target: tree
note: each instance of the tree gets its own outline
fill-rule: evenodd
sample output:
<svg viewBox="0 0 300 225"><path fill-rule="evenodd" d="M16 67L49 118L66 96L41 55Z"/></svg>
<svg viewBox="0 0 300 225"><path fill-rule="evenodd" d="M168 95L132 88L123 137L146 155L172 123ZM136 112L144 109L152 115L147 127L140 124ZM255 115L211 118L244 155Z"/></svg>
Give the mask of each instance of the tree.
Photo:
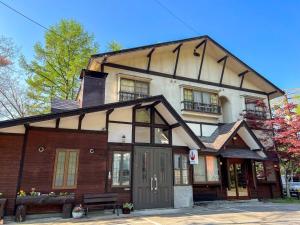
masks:
<svg viewBox="0 0 300 225"><path fill-rule="evenodd" d="M45 42L43 46L41 43L36 43L34 47L35 55L33 60L29 63L27 63L23 56L21 62L22 66L28 73L27 83L29 87L28 94L29 98L32 99L34 104L31 107L34 113L43 113L49 111L51 98L70 99L75 99L76 97L79 86L78 78L82 68L86 67L91 54L95 54L98 50L98 46L94 40L94 36L85 31L82 25L73 20L67 20L63 19L57 24L51 27L45 34Z"/></svg>
<svg viewBox="0 0 300 225"><path fill-rule="evenodd" d="M107 49L110 51L118 51L122 49L123 48L121 44L115 41L112 41L108 43Z"/></svg>
<svg viewBox="0 0 300 225"><path fill-rule="evenodd" d="M277 152L280 162L281 167L285 177L286 188L287 192L287 197L290 197L289 182L295 172L299 168L300 162L300 115L296 115L295 109L296 105L288 102L286 98L282 105L274 106L274 114L272 119L268 123L273 126L274 130L274 135L273 139L275 143Z"/></svg>
<svg viewBox="0 0 300 225"><path fill-rule="evenodd" d="M2 36L0 39L0 119L12 119L28 115L28 101L24 85L21 84L22 79L21 78L15 64L15 60L18 59L18 49L15 45L13 41L9 38Z"/></svg>

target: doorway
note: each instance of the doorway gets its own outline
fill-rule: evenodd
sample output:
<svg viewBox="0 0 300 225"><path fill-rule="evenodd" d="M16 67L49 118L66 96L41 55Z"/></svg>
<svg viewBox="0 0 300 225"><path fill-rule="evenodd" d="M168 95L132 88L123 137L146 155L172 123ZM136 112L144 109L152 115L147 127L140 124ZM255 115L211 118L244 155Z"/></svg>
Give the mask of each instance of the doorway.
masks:
<svg viewBox="0 0 300 225"><path fill-rule="evenodd" d="M163 208L172 207L173 205L173 193L172 158L172 149L170 148L136 146L134 149L133 176L133 201L135 209Z"/></svg>
<svg viewBox="0 0 300 225"><path fill-rule="evenodd" d="M236 161L230 161L229 159L228 168L228 181L227 196L228 198L237 199L246 199L249 197L248 186L248 185L247 165L244 161L240 160Z"/></svg>

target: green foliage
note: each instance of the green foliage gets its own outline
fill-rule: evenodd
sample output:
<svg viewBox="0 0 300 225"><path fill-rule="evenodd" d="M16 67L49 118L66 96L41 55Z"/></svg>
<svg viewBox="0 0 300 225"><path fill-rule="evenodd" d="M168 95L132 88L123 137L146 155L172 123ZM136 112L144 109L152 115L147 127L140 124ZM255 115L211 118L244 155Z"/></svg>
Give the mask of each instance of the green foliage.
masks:
<svg viewBox="0 0 300 225"><path fill-rule="evenodd" d="M50 107L50 102L52 98L69 99L75 100L79 86L78 79L81 69L86 67L91 54L95 54L98 50L98 46L94 40L94 36L85 31L82 25L73 20L67 20L63 19L57 24L50 27L50 30L45 33L45 44L36 43L34 47L35 55L33 60L29 63L25 62L24 56L21 60L21 64L28 74L29 75L26 81L29 87L28 94L29 98L33 100L33 104L31 107L31 113L34 114L47 112Z"/></svg>
<svg viewBox="0 0 300 225"><path fill-rule="evenodd" d="M300 114L300 104L298 104L296 108L296 112L299 116ZM296 96L295 99L296 101L300 102L300 96Z"/></svg>
<svg viewBox="0 0 300 225"><path fill-rule="evenodd" d="M123 48L121 44L115 41L112 41L108 43L107 49L110 51L118 51L122 49Z"/></svg>

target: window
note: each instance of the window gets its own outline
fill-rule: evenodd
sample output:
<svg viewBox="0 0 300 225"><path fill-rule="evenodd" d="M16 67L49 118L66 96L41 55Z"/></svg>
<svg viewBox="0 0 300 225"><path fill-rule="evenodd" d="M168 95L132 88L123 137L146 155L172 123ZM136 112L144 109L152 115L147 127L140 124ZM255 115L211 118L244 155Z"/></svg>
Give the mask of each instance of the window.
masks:
<svg viewBox="0 0 300 225"><path fill-rule="evenodd" d="M207 92L197 91L190 89L184 89L184 100L183 102L184 110L195 111L199 112L214 113L221 113L218 101L218 95L215 93L211 93Z"/></svg>
<svg viewBox="0 0 300 225"><path fill-rule="evenodd" d="M274 166L273 162L269 161L265 161L267 162L255 162L255 168L257 180L265 181L269 181L272 182L276 181L276 176L274 168Z"/></svg>
<svg viewBox="0 0 300 225"><path fill-rule="evenodd" d="M69 189L76 188L77 182L78 159L79 154L79 150L74 150L61 149L57 150L56 155L54 171L53 188L60 189Z"/></svg>
<svg viewBox="0 0 300 225"><path fill-rule="evenodd" d="M246 98L245 101L245 105L246 109L245 110L248 115L245 116L252 117L257 117L263 119L265 119L267 116L267 112L266 114L267 108L263 100L262 99Z"/></svg>
<svg viewBox="0 0 300 225"><path fill-rule="evenodd" d="M185 185L189 184L189 177L188 164L188 160L187 155L183 154L174 154L174 181L175 185Z"/></svg>
<svg viewBox="0 0 300 225"><path fill-rule="evenodd" d="M135 99L147 97L149 96L149 83L135 80L126 79L122 78L120 81L120 87L119 100L122 101L134 100Z"/></svg>
<svg viewBox="0 0 300 225"><path fill-rule="evenodd" d="M154 107L143 107L135 109L134 130L134 142L137 143L145 143L150 144L165 145L170 144L171 131L170 127L164 119Z"/></svg>
<svg viewBox="0 0 300 225"><path fill-rule="evenodd" d="M129 186L130 184L130 177L131 165L130 161L131 157L131 153L127 152L114 152L113 155L113 160L112 179L112 186Z"/></svg>
<svg viewBox="0 0 300 225"><path fill-rule="evenodd" d="M194 182L197 183L217 182L219 182L219 174L218 161L216 157L210 156L199 156L198 160L198 164L194 165L193 164L194 172Z"/></svg>

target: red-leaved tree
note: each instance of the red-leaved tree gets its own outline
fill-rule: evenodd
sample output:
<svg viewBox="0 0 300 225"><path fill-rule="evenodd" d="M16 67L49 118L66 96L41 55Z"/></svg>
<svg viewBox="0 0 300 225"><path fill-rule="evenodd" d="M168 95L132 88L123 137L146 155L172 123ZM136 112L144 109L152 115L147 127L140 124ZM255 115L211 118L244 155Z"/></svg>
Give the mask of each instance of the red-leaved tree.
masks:
<svg viewBox="0 0 300 225"><path fill-rule="evenodd" d="M291 178L300 165L300 115L297 114L295 110L297 105L285 101L280 105L274 106L274 113L272 119L269 120L268 123L273 126L274 131L274 135L273 139L275 144L277 153L279 158L282 171L285 177L285 182L287 194L287 197L290 197L289 182Z"/></svg>

